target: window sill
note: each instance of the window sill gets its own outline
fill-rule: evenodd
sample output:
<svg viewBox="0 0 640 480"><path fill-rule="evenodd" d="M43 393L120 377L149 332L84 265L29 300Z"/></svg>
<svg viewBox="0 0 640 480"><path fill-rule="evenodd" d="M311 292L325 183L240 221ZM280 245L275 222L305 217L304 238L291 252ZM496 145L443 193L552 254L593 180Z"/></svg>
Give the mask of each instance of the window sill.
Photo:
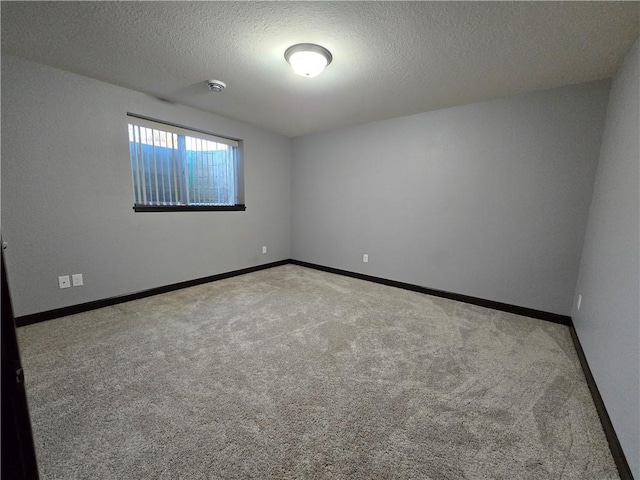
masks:
<svg viewBox="0 0 640 480"><path fill-rule="evenodd" d="M134 205L133 209L136 212L167 212L190 211L245 211L247 207L243 204L239 204L237 205Z"/></svg>

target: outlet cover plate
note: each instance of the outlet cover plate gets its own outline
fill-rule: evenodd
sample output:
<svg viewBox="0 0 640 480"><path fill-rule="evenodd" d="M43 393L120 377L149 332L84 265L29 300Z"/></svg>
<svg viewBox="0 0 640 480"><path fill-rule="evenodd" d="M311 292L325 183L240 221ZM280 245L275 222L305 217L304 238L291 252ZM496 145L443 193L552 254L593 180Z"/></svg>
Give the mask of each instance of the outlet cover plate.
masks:
<svg viewBox="0 0 640 480"><path fill-rule="evenodd" d="M72 284L74 287L83 285L83 275L81 274L73 274L72 277Z"/></svg>
<svg viewBox="0 0 640 480"><path fill-rule="evenodd" d="M70 279L71 278L67 275L63 276L59 276L58 279L59 285L59 289L63 289L71 287Z"/></svg>

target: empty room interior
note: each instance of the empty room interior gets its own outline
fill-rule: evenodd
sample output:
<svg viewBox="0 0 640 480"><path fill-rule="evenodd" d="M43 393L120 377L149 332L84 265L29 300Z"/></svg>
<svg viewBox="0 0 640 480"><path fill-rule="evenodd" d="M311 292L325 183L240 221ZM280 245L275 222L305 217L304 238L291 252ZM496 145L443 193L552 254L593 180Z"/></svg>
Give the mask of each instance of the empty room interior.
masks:
<svg viewBox="0 0 640 480"><path fill-rule="evenodd" d="M640 141L640 2L2 2L1 7L1 225L3 264L3 477L54 479L469 479L640 480ZM5 450L5 398L24 406L19 455ZM20 349L11 364L5 355L5 325Z"/></svg>

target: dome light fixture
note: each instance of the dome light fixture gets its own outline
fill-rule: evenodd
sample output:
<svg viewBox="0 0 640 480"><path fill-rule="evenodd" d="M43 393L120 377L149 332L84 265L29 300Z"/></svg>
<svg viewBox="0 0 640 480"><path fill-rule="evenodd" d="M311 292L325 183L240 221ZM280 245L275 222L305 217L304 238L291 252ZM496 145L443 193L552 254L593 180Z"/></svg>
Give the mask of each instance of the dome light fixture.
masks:
<svg viewBox="0 0 640 480"><path fill-rule="evenodd" d="M291 66L295 73L308 78L312 78L320 74L332 61L332 54L325 48L319 45L307 43L302 43L291 46L287 49L284 54L286 60Z"/></svg>

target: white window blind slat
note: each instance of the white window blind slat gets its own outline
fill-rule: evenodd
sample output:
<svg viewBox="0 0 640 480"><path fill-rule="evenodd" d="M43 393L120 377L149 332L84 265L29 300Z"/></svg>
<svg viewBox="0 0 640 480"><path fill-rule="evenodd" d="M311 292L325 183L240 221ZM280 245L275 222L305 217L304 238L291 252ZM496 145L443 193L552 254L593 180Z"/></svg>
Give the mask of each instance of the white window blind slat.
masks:
<svg viewBox="0 0 640 480"><path fill-rule="evenodd" d="M129 123L153 129L174 133L178 135L196 137L223 144L230 146L237 147L239 146L239 141L234 139L218 136L208 133L199 131L195 129L190 129L151 120L131 115L128 115Z"/></svg>
<svg viewBox="0 0 640 480"><path fill-rule="evenodd" d="M213 205L230 206L238 205L237 188L237 166L239 151L239 142L209 134L139 118L134 116L129 116L129 137L132 175L135 203L139 206L186 206L190 205L203 206Z"/></svg>

